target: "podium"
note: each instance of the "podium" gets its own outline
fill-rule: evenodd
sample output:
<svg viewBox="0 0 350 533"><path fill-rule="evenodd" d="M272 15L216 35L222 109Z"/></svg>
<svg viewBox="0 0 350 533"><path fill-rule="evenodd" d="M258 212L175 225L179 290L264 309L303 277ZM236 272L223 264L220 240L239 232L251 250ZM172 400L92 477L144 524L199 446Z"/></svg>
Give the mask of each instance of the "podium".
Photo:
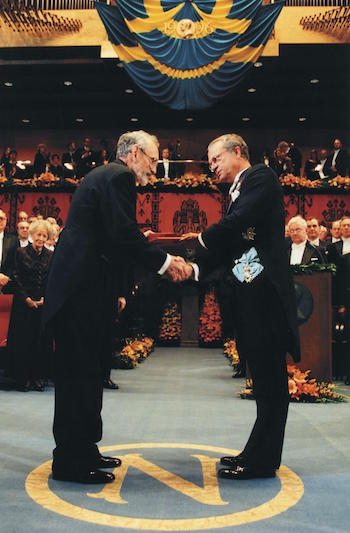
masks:
<svg viewBox="0 0 350 533"><path fill-rule="evenodd" d="M311 377L315 378L319 381L332 382L332 362L331 358L332 350L331 344L332 336L331 289L332 280L329 272L308 274L306 275L294 276L294 282L296 291L300 337L301 343L301 362L296 365L303 371L311 370ZM293 364L292 358L288 357L287 364Z"/></svg>

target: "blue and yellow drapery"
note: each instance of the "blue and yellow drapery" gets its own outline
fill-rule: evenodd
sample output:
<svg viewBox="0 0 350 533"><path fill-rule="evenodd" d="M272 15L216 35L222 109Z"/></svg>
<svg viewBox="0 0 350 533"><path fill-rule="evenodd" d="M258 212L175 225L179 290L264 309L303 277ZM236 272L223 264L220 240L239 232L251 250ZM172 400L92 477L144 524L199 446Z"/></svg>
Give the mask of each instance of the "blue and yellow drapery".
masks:
<svg viewBox="0 0 350 533"><path fill-rule="evenodd" d="M96 8L106 29L108 36L125 68L135 83L156 101L176 110L191 110L208 108L223 97L236 85L240 82L259 57L270 35L285 1L281 1L263 6L261 0L117 0L116 7L96 2Z"/></svg>

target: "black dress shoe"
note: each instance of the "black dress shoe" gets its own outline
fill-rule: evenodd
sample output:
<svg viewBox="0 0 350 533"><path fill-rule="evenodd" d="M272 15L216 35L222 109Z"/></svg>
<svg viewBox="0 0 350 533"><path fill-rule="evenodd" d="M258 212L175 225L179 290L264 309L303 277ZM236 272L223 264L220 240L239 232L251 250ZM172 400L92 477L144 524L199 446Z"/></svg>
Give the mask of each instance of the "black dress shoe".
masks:
<svg viewBox="0 0 350 533"><path fill-rule="evenodd" d="M120 467L122 463L122 462L119 458L113 457L103 456L101 455L97 460L97 461L94 466L97 468L113 468Z"/></svg>
<svg viewBox="0 0 350 533"><path fill-rule="evenodd" d="M107 379L103 381L103 387L107 389L115 390L119 389L119 388L118 384L117 384L110 379Z"/></svg>
<svg viewBox="0 0 350 533"><path fill-rule="evenodd" d="M34 380L36 381L32 381L30 387L31 390L39 392L43 392L45 388L45 387L42 381L38 380Z"/></svg>
<svg viewBox="0 0 350 533"><path fill-rule="evenodd" d="M244 456L240 454L236 456L225 456L220 459L221 464L230 468L234 468L239 465L242 466L244 463Z"/></svg>
<svg viewBox="0 0 350 533"><path fill-rule="evenodd" d="M237 465L235 468L231 468L219 469L218 473L219 477L228 479L243 480L261 478L272 478L276 476L276 469L258 469L252 468L245 466L241 466Z"/></svg>
<svg viewBox="0 0 350 533"><path fill-rule="evenodd" d="M89 471L81 472L58 471L54 469L52 472L52 479L60 481L68 481L85 484L102 484L111 483L115 478L114 474L109 473L99 470L93 470Z"/></svg>

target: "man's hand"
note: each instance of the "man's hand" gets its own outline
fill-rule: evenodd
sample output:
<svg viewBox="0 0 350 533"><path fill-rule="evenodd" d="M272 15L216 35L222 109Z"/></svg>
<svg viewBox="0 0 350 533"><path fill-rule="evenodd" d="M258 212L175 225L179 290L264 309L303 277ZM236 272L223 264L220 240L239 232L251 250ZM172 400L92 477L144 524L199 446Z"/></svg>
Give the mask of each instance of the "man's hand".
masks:
<svg viewBox="0 0 350 533"><path fill-rule="evenodd" d="M29 307L33 309L38 309L38 301L35 301L33 300L29 297L27 297L26 300L25 300L28 306Z"/></svg>
<svg viewBox="0 0 350 533"><path fill-rule="evenodd" d="M2 288L7 285L7 282L8 284L10 278L9 277L5 275L0 273L0 288Z"/></svg>
<svg viewBox="0 0 350 533"><path fill-rule="evenodd" d="M149 230L144 231L143 234L147 239L150 235L154 235L156 232L153 231L149 229Z"/></svg>
<svg viewBox="0 0 350 533"><path fill-rule="evenodd" d="M39 301L37 301L37 303L38 307L39 307L43 306L44 302L44 297L41 297Z"/></svg>
<svg viewBox="0 0 350 533"><path fill-rule="evenodd" d="M190 233L186 233L181 236L180 241L185 240L194 239L198 237L199 233L189 232Z"/></svg>
<svg viewBox="0 0 350 533"><path fill-rule="evenodd" d="M186 263L182 257L178 256L171 256L171 262L166 272L166 273L170 278L173 282L181 282L187 280L191 276L192 272L192 267Z"/></svg>
<svg viewBox="0 0 350 533"><path fill-rule="evenodd" d="M117 308L118 314L121 314L124 309L125 309L126 305L126 299L123 297L118 297Z"/></svg>

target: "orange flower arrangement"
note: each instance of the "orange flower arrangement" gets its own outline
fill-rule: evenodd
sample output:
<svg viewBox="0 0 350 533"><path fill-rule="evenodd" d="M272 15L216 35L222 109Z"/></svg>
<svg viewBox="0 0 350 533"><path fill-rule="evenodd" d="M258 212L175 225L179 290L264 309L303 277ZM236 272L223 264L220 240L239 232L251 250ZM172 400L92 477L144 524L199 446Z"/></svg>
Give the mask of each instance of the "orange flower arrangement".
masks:
<svg viewBox="0 0 350 533"><path fill-rule="evenodd" d="M214 291L209 291L205 296L199 320L199 335L200 339L203 343L207 343L216 342L221 340L222 332L222 322L219 305Z"/></svg>
<svg viewBox="0 0 350 533"><path fill-rule="evenodd" d="M297 177L291 174L288 174L284 176L280 176L280 182L282 186L285 186L298 189L301 188L310 188L314 189L319 187L321 183L321 180L318 180L312 181L308 179L300 177Z"/></svg>
<svg viewBox="0 0 350 533"><path fill-rule="evenodd" d="M33 182L34 186L36 183L36 182L40 182L40 184L43 184L47 186L55 185L59 180L60 179L52 174L53 173L48 172L44 172L46 173L42 173L39 177L35 179L34 177Z"/></svg>
<svg viewBox="0 0 350 533"><path fill-rule="evenodd" d="M120 355L121 359L125 364L126 368L134 368L150 354L153 350L154 340L148 337L137 339L126 339L126 344L121 351Z"/></svg>
<svg viewBox="0 0 350 533"><path fill-rule="evenodd" d="M336 176L335 178L328 180L328 182L331 187L342 188L346 190L349 190L350 188L350 177L346 177Z"/></svg>
<svg viewBox="0 0 350 533"><path fill-rule="evenodd" d="M224 353L226 356L231 362L232 366L238 365L239 361L239 357L236 345L236 340L232 339L224 343Z"/></svg>
<svg viewBox="0 0 350 533"><path fill-rule="evenodd" d="M345 397L335 391L335 385L330 383L318 382L314 378L310 378L311 369L304 372L293 365L287 365L288 379L288 384L290 399L293 402L314 402L319 403L342 402L346 401ZM253 398L252 381L247 379L246 388L239 392L241 398Z"/></svg>
<svg viewBox="0 0 350 533"><path fill-rule="evenodd" d="M68 177L64 179L66 180L65 181L70 184L76 186L78 186L81 180L82 179Z"/></svg>
<svg viewBox="0 0 350 533"><path fill-rule="evenodd" d="M159 336L159 340L167 342L180 340L181 334L181 314L179 310L178 304L176 303L171 303L166 306L164 313L162 317Z"/></svg>

